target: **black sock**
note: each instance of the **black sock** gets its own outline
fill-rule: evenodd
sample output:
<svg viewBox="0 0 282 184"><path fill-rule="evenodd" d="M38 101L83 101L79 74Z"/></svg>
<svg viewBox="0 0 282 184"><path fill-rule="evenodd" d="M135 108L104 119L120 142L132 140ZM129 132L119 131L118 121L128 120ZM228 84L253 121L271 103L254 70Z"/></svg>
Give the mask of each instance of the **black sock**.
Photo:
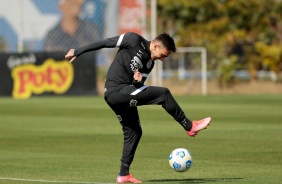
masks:
<svg viewBox="0 0 282 184"><path fill-rule="evenodd" d="M192 123L189 119L185 117L184 120L183 119L180 123L186 131L190 131L192 127Z"/></svg>
<svg viewBox="0 0 282 184"><path fill-rule="evenodd" d="M126 163L121 163L120 171L119 175L122 176L130 175L129 174L129 165L125 164Z"/></svg>

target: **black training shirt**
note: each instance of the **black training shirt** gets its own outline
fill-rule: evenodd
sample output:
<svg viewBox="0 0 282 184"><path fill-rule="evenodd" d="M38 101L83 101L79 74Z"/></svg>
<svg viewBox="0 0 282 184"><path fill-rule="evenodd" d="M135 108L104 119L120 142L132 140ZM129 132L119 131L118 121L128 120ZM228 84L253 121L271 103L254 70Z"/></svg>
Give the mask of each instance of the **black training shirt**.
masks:
<svg viewBox="0 0 282 184"><path fill-rule="evenodd" d="M120 90L122 88L127 85L132 85L134 82L134 77L133 79L134 72L138 69L141 74L142 72L142 81L144 82L154 66L154 62L151 61L151 54L149 49L150 41L148 41L136 33L129 32L118 36L101 40L81 48L75 49L75 56L79 56L85 52L97 50L103 48L109 48L120 47L108 71L105 84L105 97L112 93L111 92Z"/></svg>

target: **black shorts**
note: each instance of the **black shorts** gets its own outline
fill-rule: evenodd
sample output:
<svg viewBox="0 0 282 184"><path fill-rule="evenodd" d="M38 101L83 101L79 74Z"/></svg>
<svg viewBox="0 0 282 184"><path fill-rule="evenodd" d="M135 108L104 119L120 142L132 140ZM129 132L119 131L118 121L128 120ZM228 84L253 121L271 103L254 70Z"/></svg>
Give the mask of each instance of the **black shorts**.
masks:
<svg viewBox="0 0 282 184"><path fill-rule="evenodd" d="M150 86L143 86L139 88L134 87L136 86L131 85L127 86L116 92L111 93L108 97L104 97L107 103L112 109L116 114L121 124L134 123L139 125L140 122L138 113L137 106L155 104L157 104L164 100L161 94L167 90L166 88Z"/></svg>
<svg viewBox="0 0 282 184"><path fill-rule="evenodd" d="M136 87L129 85L131 86L127 86L116 92L111 93L108 97L105 97L106 102L112 107L112 106L125 107L134 107L143 105L158 104L162 102L163 100L163 94L168 92L170 91L166 88L162 87L148 86L143 86L139 88L134 88Z"/></svg>
<svg viewBox="0 0 282 184"><path fill-rule="evenodd" d="M116 114L118 118L122 125L133 124L139 124L140 122L138 113L137 106L148 105L154 104L161 105L176 121L181 122L185 117L184 113L175 100L168 89L164 87L148 86L143 86L138 89L131 85L125 87L118 91L113 92L108 96L104 98L108 104Z"/></svg>

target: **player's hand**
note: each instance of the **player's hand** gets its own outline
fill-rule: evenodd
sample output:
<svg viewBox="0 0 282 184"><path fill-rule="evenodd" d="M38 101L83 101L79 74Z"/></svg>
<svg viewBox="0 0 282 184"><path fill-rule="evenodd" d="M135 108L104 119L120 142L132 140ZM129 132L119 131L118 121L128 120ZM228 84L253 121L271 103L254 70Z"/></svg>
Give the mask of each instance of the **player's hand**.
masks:
<svg viewBox="0 0 282 184"><path fill-rule="evenodd" d="M74 53L75 49L70 49L66 55L65 54L65 59L71 60L70 61L71 64L76 58L76 56L74 56Z"/></svg>
<svg viewBox="0 0 282 184"><path fill-rule="evenodd" d="M142 74L137 70L139 69L137 69L134 74L134 80L136 80L138 82L142 81Z"/></svg>

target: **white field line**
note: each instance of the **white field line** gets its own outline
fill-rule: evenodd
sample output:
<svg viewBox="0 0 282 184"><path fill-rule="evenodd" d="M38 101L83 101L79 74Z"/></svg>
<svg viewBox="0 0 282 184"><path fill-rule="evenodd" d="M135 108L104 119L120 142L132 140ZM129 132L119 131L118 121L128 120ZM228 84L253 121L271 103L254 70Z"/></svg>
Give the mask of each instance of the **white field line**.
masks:
<svg viewBox="0 0 282 184"><path fill-rule="evenodd" d="M10 178L0 177L0 180L4 180L17 181L35 182L48 183L63 183L78 184L115 184L113 183L109 183L93 182L87 182L71 181L64 181L48 180L43 180L31 179L15 178Z"/></svg>

